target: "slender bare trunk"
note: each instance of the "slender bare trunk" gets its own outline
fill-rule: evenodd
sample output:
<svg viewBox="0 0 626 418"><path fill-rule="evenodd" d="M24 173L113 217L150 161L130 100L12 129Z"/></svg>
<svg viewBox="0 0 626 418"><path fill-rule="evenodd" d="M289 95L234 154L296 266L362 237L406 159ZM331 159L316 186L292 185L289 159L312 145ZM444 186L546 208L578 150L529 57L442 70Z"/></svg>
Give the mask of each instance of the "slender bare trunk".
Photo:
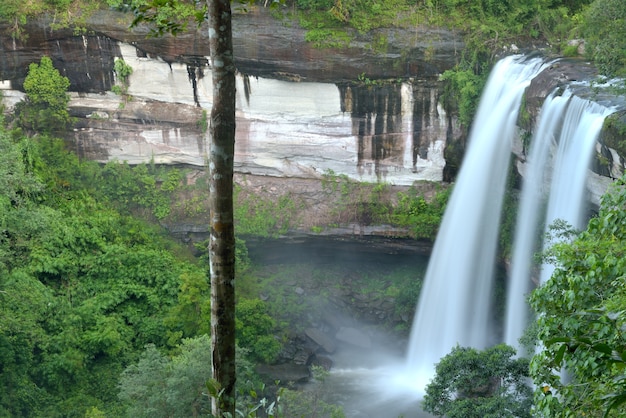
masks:
<svg viewBox="0 0 626 418"><path fill-rule="evenodd" d="M207 0L209 23L210 59L213 81L213 103L210 120L209 172L210 228L210 241L208 249L210 261L211 294L212 369L214 378L218 383L222 392L219 399L213 399L213 415L219 418L229 412L234 418L235 412L235 244L233 218L233 181L235 126L235 69L233 60L231 7L230 0Z"/></svg>

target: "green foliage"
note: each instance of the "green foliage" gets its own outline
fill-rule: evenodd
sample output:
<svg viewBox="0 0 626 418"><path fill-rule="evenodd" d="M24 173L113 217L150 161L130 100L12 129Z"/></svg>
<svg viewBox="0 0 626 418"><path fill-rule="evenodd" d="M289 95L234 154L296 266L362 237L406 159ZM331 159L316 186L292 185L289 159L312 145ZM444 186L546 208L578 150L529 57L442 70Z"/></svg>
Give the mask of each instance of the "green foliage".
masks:
<svg viewBox="0 0 626 418"><path fill-rule="evenodd" d="M355 222L364 225L385 223L389 220L386 219L391 211L391 203L388 198L387 191L388 186L383 183L375 184L354 181L345 175L336 175L332 170L328 170L324 174L322 181L322 188L328 194L330 198L338 194L338 199L335 204L334 210L337 223L344 224Z"/></svg>
<svg viewBox="0 0 626 418"><path fill-rule="evenodd" d="M40 64L31 63L23 86L26 93L26 99L17 106L16 112L20 126L32 132L52 132L65 130L70 123L71 119L67 108L70 98L67 93L70 83L68 78L60 75L59 71L53 66L52 60L45 56L41 58Z"/></svg>
<svg viewBox="0 0 626 418"><path fill-rule="evenodd" d="M192 416L206 415L210 410L210 398L204 393L205 383L211 376L211 351L210 340L208 336L204 335L196 338L183 340L178 349L178 354L170 358L163 354L153 345L148 345L139 362L128 367L121 375L119 386L119 398L126 406L126 416L134 418L186 418Z"/></svg>
<svg viewBox="0 0 626 418"><path fill-rule="evenodd" d="M87 410L85 414L85 418L106 418L106 414L102 411L96 407L91 407L91 408Z"/></svg>
<svg viewBox="0 0 626 418"><path fill-rule="evenodd" d="M282 347L274 335L277 326L276 322L268 313L268 306L261 299L241 299L237 302L236 309L236 328L238 345L248 350L252 359L255 360L270 363L275 360Z"/></svg>
<svg viewBox="0 0 626 418"><path fill-rule="evenodd" d="M487 78L487 71L483 71L477 72L472 64L464 62L454 69L445 71L440 78L445 83L444 100L449 107L458 109L459 116L459 120L464 126L469 127L477 110L479 99Z"/></svg>
<svg viewBox="0 0 626 418"><path fill-rule="evenodd" d="M131 26L135 26L143 23L147 24L150 29L150 35L156 37L161 36L167 33L174 35L180 34L186 30L190 21L200 25L205 20L207 8L205 3L199 2L180 0L107 0L110 6L123 10L131 10L135 16Z"/></svg>
<svg viewBox="0 0 626 418"><path fill-rule="evenodd" d="M537 416L601 416L609 407L614 406L610 416L623 416L625 409L618 402L626 391L622 353L626 342L623 335L626 306L626 298L624 278L626 271L626 190L622 180L615 183L610 192L604 195L598 215L590 221L586 230L567 240L560 240L548 250L546 260L555 264L556 269L548 281L532 293L530 300L531 305L537 313L538 340L545 348L533 357L531 364L531 375L537 387L535 398ZM568 380L561 379L561 369L567 370Z"/></svg>
<svg viewBox="0 0 626 418"><path fill-rule="evenodd" d="M175 191L182 187L183 171L175 169L170 170L150 164L140 164L132 167L126 162L118 162L114 161L106 164L102 172L101 192L114 202L120 210L136 213L140 211L149 212L156 220L162 220L170 215L171 208L175 206Z"/></svg>
<svg viewBox="0 0 626 418"><path fill-rule="evenodd" d="M234 217L237 234L241 236L252 235L264 237L274 237L287 232L293 225L296 222L297 202L288 194L279 195L272 199L263 197L251 192L243 192L240 186L235 186L234 191L235 210Z"/></svg>
<svg viewBox="0 0 626 418"><path fill-rule="evenodd" d="M208 277L204 272L196 270L191 270L181 275L177 302L172 308L165 320L165 325L170 329L175 341L181 337L189 338L197 335L210 334L210 285Z"/></svg>
<svg viewBox="0 0 626 418"><path fill-rule="evenodd" d="M308 30L305 36L305 40L313 44L317 48L341 48L346 47L350 44L351 38L343 29L337 29L317 28Z"/></svg>
<svg viewBox="0 0 626 418"><path fill-rule="evenodd" d="M206 110L202 110L202 115L201 119L197 122L198 127L201 131L202 133L206 133L208 130L209 125L208 118L208 113Z"/></svg>
<svg viewBox="0 0 626 418"><path fill-rule="evenodd" d="M112 416L120 416L116 396L117 376L149 342L162 347L169 343L178 343L168 333L182 329L194 319L180 318L183 325L173 324L171 332L165 325L165 317L180 303L179 312L189 312L195 296L183 286L206 274L199 267L177 259L166 247L161 231L143 222L120 214L110 207L107 196L99 194L100 167L94 163L82 162L63 149L62 141L38 136L36 141L0 127L0 189L0 325L0 414L5 416L60 417L82 417L97 410Z"/></svg>
<svg viewBox="0 0 626 418"><path fill-rule="evenodd" d="M481 418L530 417L532 392L526 381L528 374L528 359L515 358L515 350L511 347L501 344L482 351L471 348L456 347L436 365L436 376L426 388L423 404L423 409L438 416L445 416L449 418Z"/></svg>
<svg viewBox="0 0 626 418"><path fill-rule="evenodd" d="M34 416L33 412L41 410L48 398L47 394L31 378L31 374L38 362L35 353L46 342L46 332L40 327L40 322L44 320L49 310L48 302L52 300L52 295L41 283L28 275L21 272L17 272L10 275L3 272L0 281L0 362L3 366L0 370L0 416Z"/></svg>
<svg viewBox="0 0 626 418"><path fill-rule="evenodd" d="M626 8L622 0L595 0L587 9L584 14L583 34L587 43L586 52L598 67L601 72L608 76L618 75L622 76L626 75Z"/></svg>
<svg viewBox="0 0 626 418"><path fill-rule="evenodd" d="M101 6L102 1L84 0L32 0L27 2L16 0L3 0L0 4L0 20L9 23L7 30L12 37L19 39L23 39L28 36L24 27L30 19L40 17L47 13L54 16L54 21L50 24L54 29L71 26L75 28L81 27L84 23L86 17Z"/></svg>
<svg viewBox="0 0 626 418"><path fill-rule="evenodd" d="M341 28L350 27L361 33L364 33L376 28L391 26L398 21L402 13L409 10L409 4L402 0L379 1L365 0L298 0L296 4L300 10L306 10L306 12L299 15L301 23L305 27L312 29L311 23L316 22L316 29L325 29L329 30Z"/></svg>
<svg viewBox="0 0 626 418"><path fill-rule="evenodd" d="M207 335L200 335L193 338L185 339L177 346L171 355L166 355L153 345L148 344L137 362L127 367L121 374L119 382L119 398L124 407L123 413L115 416L125 416L134 418L153 417L183 418L202 416L211 417L210 407L211 401L210 396L219 396L219 389L211 376L211 341ZM247 351L237 348L238 416L249 418L260 416L275 417L280 409L276 402L270 404L266 398L259 399L263 394L264 386L260 383L251 363L247 359Z"/></svg>
<svg viewBox="0 0 626 418"><path fill-rule="evenodd" d="M616 150L620 155L624 155L626 152L626 112L622 111L623 112L617 112L605 118L601 135L602 135L601 139L604 144ZM622 94L626 93L625 90Z"/></svg>
<svg viewBox="0 0 626 418"><path fill-rule="evenodd" d="M27 99L33 104L38 105L43 104L48 106L57 111L62 110L66 108L69 100L67 93L70 83L68 78L61 76L59 72L53 65L52 60L45 56L40 59L40 64L32 63L29 66L29 71L24 83L24 89L27 95Z"/></svg>
<svg viewBox="0 0 626 418"><path fill-rule="evenodd" d="M407 226L412 228L413 236L418 239L428 239L434 241L438 231L445 209L446 204L451 193L451 188L444 189L439 188L431 199L427 200L424 195L418 192L417 188L413 185L406 193L402 192L398 193L398 200L391 215L391 220L392 224L400 226Z"/></svg>
<svg viewBox="0 0 626 418"><path fill-rule="evenodd" d="M113 70L117 77L118 84L112 87L112 91L117 94L123 97L126 102L131 99L128 94L129 82L129 78L133 71L132 67L126 63L123 59L119 58L115 60Z"/></svg>
<svg viewBox="0 0 626 418"><path fill-rule="evenodd" d="M299 9L308 10L329 10L334 4L333 0L296 0L295 4Z"/></svg>
<svg viewBox="0 0 626 418"><path fill-rule="evenodd" d="M114 61L114 71L123 84L128 84L128 79L133 72L132 67L126 63L123 59L119 58Z"/></svg>
<svg viewBox="0 0 626 418"><path fill-rule="evenodd" d="M33 159L37 157L31 147L30 141L24 141L16 145L9 134L2 129L0 134L0 208L3 214L0 221L6 221L5 216L9 216L10 209L24 205L41 194L43 190L43 186L32 171L34 162Z"/></svg>
<svg viewBox="0 0 626 418"><path fill-rule="evenodd" d="M333 207L333 214L337 224L358 223L362 225L385 224L410 229L410 233L413 238L434 240L450 194L450 190L435 186L435 191L432 196L427 198L422 190L427 189L428 183L419 183L415 184L405 192L391 193L389 185L382 183L375 184L353 181L345 175L336 175L333 170L325 171L322 181L322 188L329 196L330 200L334 195L338 195Z"/></svg>

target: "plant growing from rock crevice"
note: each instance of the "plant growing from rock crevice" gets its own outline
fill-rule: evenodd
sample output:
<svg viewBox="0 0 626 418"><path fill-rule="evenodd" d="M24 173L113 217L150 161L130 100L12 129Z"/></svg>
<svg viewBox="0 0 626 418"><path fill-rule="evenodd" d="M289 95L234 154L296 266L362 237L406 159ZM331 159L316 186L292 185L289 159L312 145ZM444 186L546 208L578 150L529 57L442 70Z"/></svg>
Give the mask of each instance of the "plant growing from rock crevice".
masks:
<svg viewBox="0 0 626 418"><path fill-rule="evenodd" d="M132 100L132 96L128 94L128 90L130 85L129 77L133 72L133 68L122 59L118 57L115 61L113 70L117 78L117 84L112 87L111 91L116 94L121 96L124 101L119 107L123 107L128 101Z"/></svg>

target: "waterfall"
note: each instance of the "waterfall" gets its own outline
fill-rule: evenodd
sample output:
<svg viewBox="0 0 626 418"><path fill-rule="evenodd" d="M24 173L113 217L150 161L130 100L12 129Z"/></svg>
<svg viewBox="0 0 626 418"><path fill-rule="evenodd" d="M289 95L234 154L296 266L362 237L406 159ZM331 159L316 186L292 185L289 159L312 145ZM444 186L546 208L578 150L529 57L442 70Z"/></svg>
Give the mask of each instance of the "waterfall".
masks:
<svg viewBox="0 0 626 418"><path fill-rule="evenodd" d="M584 197L586 186L587 171L593 154L594 145L605 118L612 110L598 104L573 95L568 89L559 96L553 93L545 101L540 113L540 120L532 140L518 214L507 300L507 310L505 326L505 342L521 351L519 339L528 323L530 313L525 299L532 287L533 254L540 249L537 240L541 223L545 224L544 233L557 219L565 221L576 229L584 228L586 203ZM554 266L544 265L535 280L543 284L552 274ZM547 210L541 212L547 199Z"/></svg>
<svg viewBox="0 0 626 418"><path fill-rule="evenodd" d="M506 319L494 321L493 300L498 231L520 105L524 92L532 79L550 64L535 58L513 56L502 59L494 66L486 85L468 140L468 147L434 245L420 294L406 355L401 364L385 359L384 353L377 353L386 364L376 369L356 369L352 371L361 397L353 404L384 412L384 416L425 417L419 410L418 401L435 373L436 364L457 345L482 349L502 341L520 350L518 341L528 323L529 309L525 300L534 283L541 284L540 270L549 275L548 267L533 264L534 253L541 250L540 237L554 220L562 219L578 229L584 227L586 178L595 143L605 117L614 111L573 94L570 88L560 89L547 97L541 110L526 162L521 168L524 181L517 216L517 228L512 247L512 264L508 287ZM499 333L501 322L505 322L504 335Z"/></svg>
<svg viewBox="0 0 626 418"><path fill-rule="evenodd" d="M550 181L547 167L552 146L556 143L555 133L562 123L562 114L567 105L567 99L561 96L550 95L546 100L542 109L539 123L532 138L525 178L520 199L515 236L515 242L512 249L512 266L509 286L507 294L507 304L505 334L505 343L519 349L518 341L524 331L530 314L526 301L526 296L532 288L532 261L533 255L538 249L537 237L540 233L540 224L543 220L539 215L540 209L549 188L545 183Z"/></svg>
<svg viewBox="0 0 626 418"><path fill-rule="evenodd" d="M409 385L421 392L433 376L435 364L456 345L484 348L493 341L489 331L491 299L499 220L518 113L523 92L533 78L543 67L543 60L512 56L503 59L496 64L487 82L469 138L469 145L435 243L418 303L408 348L406 374Z"/></svg>

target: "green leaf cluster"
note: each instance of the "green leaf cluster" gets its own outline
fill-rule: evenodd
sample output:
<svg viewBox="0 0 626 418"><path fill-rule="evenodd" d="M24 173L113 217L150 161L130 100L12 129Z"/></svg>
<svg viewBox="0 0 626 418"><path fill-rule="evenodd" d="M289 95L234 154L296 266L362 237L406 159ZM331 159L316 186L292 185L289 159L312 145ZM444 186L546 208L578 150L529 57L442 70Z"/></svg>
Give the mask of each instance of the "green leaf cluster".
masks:
<svg viewBox="0 0 626 418"><path fill-rule="evenodd" d="M604 75L611 76L626 76L626 8L622 0L595 0L585 11L582 33L586 41L586 53L593 61Z"/></svg>
<svg viewBox="0 0 626 418"><path fill-rule="evenodd" d="M274 318L269 315L268 309L268 305L259 299L239 299L236 306L236 323L237 341L238 345L247 349L252 360L260 361L266 363L271 363L276 359L282 346L275 336L277 329L277 324Z"/></svg>
<svg viewBox="0 0 626 418"><path fill-rule="evenodd" d="M333 205L333 214L337 224L358 223L362 225L389 225L408 229L412 238L434 240L452 189L430 184L426 182L413 184L407 191L394 193L388 184L376 183L357 182L344 175L337 175L331 170L325 172L322 181L322 188L329 196L338 195L336 201ZM431 193L427 196L424 189L433 189Z"/></svg>
<svg viewBox="0 0 626 418"><path fill-rule="evenodd" d="M437 364L435 377L427 387L423 402L423 409L438 416L445 416L449 418L509 418L529 417L532 400L532 391L527 383L528 371L528 359L515 358L515 351L512 347L502 344L483 350L457 346Z"/></svg>
<svg viewBox="0 0 626 418"><path fill-rule="evenodd" d="M79 27L84 24L84 18L100 7L104 3L100 1L84 0L33 0L26 2L18 0L3 0L0 4L0 20L8 22L10 34L15 38L21 39L27 36L24 27L30 18L38 18L45 14L48 14L54 17L54 22L50 25L55 28L72 26Z"/></svg>
<svg viewBox="0 0 626 418"><path fill-rule="evenodd" d="M166 232L131 215L139 214L148 219L163 219L176 204L174 194L185 190L183 170L160 168L151 163L136 166L115 162L101 166L94 162L82 161L66 150L62 141L41 134L33 139L0 126L0 362L0 416L57 417L124 416L134 401L127 399L122 402L117 398L119 376L126 368L137 363L145 346L152 344L167 361L155 355L150 358L163 363L169 371L181 338L192 338L208 333L210 324L210 293L206 270L201 263L190 263L185 251L165 238ZM277 324L263 305L243 300L238 317L242 358L238 362L244 376L239 388L245 391L256 384L257 377L245 357L269 361L276 357L281 343L272 336ZM237 253L242 268L248 263L245 242L238 240ZM285 213L291 213L289 198L282 203ZM210 370L209 364L197 372ZM282 208L272 214L280 217Z"/></svg>
<svg viewBox="0 0 626 418"><path fill-rule="evenodd" d="M451 70L447 70L441 75L440 80L445 82L444 89L443 99L448 108L458 109L459 122L468 128L471 124L478 107L479 100L486 82L488 72L483 70L476 70L475 66L468 63L464 62Z"/></svg>
<svg viewBox="0 0 626 418"><path fill-rule="evenodd" d="M53 65L52 61L49 57L43 56L39 64L35 63L30 63L28 74L24 81L23 87L26 93L26 99L18 104L16 112L20 126L32 132L57 132L66 129L71 120L67 106L68 106L70 98L67 92L70 85L69 79L61 75Z"/></svg>
<svg viewBox="0 0 626 418"><path fill-rule="evenodd" d="M235 186L233 199L235 203L235 210L234 217L236 230L238 235L243 236L250 235L262 237L275 237L285 233L297 223L297 211L299 204L293 197L288 194L282 194L272 198L268 198L252 192L244 192L240 186Z"/></svg>
<svg viewBox="0 0 626 418"><path fill-rule="evenodd" d="M206 334L195 338L183 340L177 350L177 354L170 357L160 352L154 344L149 344L146 348L138 362L125 369L121 375L119 386L119 398L127 406L126 416L136 418L185 418L193 416L208 416L210 409L210 399L205 392L205 385L211 376L211 344L210 339Z"/></svg>
<svg viewBox="0 0 626 418"><path fill-rule="evenodd" d="M626 322L626 287L624 282L626 274L626 189L622 179L603 198L598 215L589 222L587 229L569 240L558 242L549 249L546 260L554 262L556 269L548 281L532 293L530 302L537 314L538 339L543 348L531 361L531 375L537 387L535 399L538 416L602 416L609 410L611 416L622 416L626 411L619 401L626 394L624 352L626 341L623 333ZM566 371L568 378L562 379L562 370Z"/></svg>
<svg viewBox="0 0 626 418"><path fill-rule="evenodd" d="M451 193L452 189L439 187L435 192L433 196L427 200L425 196L416 189L413 185L407 192L399 192L397 195L397 202L390 214L390 220L392 225L411 227L414 238L423 239L434 240L438 232L448 199Z"/></svg>
<svg viewBox="0 0 626 418"><path fill-rule="evenodd" d="M128 94L129 80L130 75L133 73L133 68L122 59L119 58L115 60L113 70L117 77L118 84L112 87L112 91L116 94L123 96L127 102L130 98Z"/></svg>
<svg viewBox="0 0 626 418"><path fill-rule="evenodd" d="M184 187L184 171L175 169L171 170L151 164L141 164L132 166L125 162L112 161L105 165L101 175L100 193L112 201L122 211L133 213L148 215L157 220L162 220L169 216L175 206L176 198L175 192Z"/></svg>

